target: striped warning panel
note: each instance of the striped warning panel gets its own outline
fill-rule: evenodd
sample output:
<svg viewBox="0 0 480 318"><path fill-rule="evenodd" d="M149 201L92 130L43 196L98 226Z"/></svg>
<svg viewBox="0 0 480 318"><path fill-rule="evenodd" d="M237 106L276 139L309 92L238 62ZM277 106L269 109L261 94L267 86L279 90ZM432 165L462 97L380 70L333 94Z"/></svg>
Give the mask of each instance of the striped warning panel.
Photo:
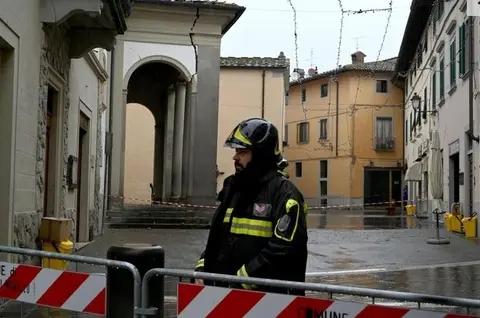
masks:
<svg viewBox="0 0 480 318"><path fill-rule="evenodd" d="M461 315L396 307L390 307L351 302L277 294L251 291L238 290L225 288L179 283L177 294L178 299L177 306L178 318L222 318L226 317L233 318L280 318L303 317L380 318L465 318L474 316Z"/></svg>
<svg viewBox="0 0 480 318"><path fill-rule="evenodd" d="M105 315L105 302L106 280L105 275L82 273L49 269L35 266L0 262L0 298L4 298L22 302L57 308L72 311L100 315Z"/></svg>

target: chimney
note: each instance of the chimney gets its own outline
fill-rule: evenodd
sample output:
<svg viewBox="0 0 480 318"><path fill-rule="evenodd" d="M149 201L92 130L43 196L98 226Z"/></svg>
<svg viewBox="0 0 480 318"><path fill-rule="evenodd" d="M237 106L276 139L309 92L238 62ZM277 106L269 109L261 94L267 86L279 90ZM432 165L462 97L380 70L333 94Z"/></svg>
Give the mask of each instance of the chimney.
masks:
<svg viewBox="0 0 480 318"><path fill-rule="evenodd" d="M352 60L352 64L363 64L365 60L366 55L362 52L360 51L358 51L352 54L351 55Z"/></svg>

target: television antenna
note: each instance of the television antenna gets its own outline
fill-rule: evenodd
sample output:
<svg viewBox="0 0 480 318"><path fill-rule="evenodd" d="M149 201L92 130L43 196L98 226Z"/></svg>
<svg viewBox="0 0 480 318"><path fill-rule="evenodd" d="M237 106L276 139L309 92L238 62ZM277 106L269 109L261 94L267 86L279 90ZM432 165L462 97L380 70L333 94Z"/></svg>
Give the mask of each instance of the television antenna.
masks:
<svg viewBox="0 0 480 318"><path fill-rule="evenodd" d="M366 38L363 36L358 36L360 37L356 37L352 38L356 41L356 51L359 51L360 50L359 45L359 39Z"/></svg>

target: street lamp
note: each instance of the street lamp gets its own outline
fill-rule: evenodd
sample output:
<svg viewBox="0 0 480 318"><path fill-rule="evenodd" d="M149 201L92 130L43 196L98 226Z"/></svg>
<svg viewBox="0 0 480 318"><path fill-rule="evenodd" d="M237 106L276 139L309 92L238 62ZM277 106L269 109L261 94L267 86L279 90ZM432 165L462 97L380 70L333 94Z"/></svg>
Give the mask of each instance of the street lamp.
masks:
<svg viewBox="0 0 480 318"><path fill-rule="evenodd" d="M411 102L414 110L419 112L420 113L424 112L424 118L426 118L426 114L430 113L432 115L430 116L435 116L437 112L434 108L434 110L428 110L426 109L422 110L421 105L421 97L416 93L413 94L415 95L411 97Z"/></svg>
<svg viewBox="0 0 480 318"><path fill-rule="evenodd" d="M420 110L421 97L416 93L414 93L414 95L411 99L412 105L415 111L416 109L416 111Z"/></svg>

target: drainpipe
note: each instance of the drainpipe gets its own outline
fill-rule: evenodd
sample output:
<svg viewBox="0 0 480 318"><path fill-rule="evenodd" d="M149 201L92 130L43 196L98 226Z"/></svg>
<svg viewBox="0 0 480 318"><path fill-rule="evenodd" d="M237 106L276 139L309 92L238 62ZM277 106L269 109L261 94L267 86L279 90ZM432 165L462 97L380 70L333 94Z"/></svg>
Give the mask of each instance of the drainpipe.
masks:
<svg viewBox="0 0 480 318"><path fill-rule="evenodd" d="M339 154L339 85L338 78L335 79L336 85L336 134L335 139L336 137L336 142L335 149L337 158Z"/></svg>
<svg viewBox="0 0 480 318"><path fill-rule="evenodd" d="M479 143L479 136L474 135L474 117L473 119L474 101L473 94L475 65L474 64L474 51L475 53L474 46L475 45L474 38L474 26L473 28L474 19L471 15L468 19L468 24L469 46L469 69L470 73L469 80L469 128L467 132L468 138L469 136L470 141L473 140Z"/></svg>
<svg viewBox="0 0 480 318"><path fill-rule="evenodd" d="M261 110L261 118L264 119L265 117L265 85L266 69L263 69L262 74L262 93Z"/></svg>

